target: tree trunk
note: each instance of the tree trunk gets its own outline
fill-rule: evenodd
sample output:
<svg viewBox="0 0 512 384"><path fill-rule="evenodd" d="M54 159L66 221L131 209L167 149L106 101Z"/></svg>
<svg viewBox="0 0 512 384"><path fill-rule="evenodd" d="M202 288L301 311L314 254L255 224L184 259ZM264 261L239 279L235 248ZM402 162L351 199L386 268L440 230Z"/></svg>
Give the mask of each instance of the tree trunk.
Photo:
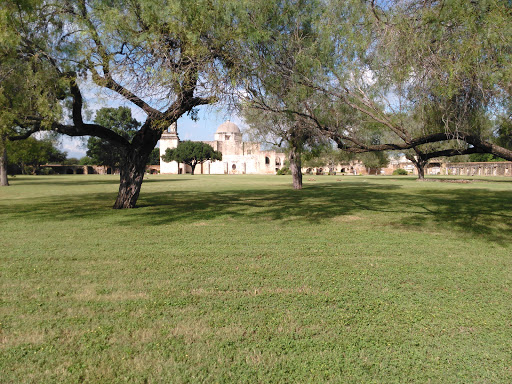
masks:
<svg viewBox="0 0 512 384"><path fill-rule="evenodd" d="M4 143L0 143L0 186L9 186L7 174L7 151L6 147Z"/></svg>
<svg viewBox="0 0 512 384"><path fill-rule="evenodd" d="M406 155L406 158L411 161L416 168L418 173L418 179L420 180L424 180L425 176L425 168L429 161L428 157L423 152L416 148L413 149L416 153L416 157L415 157L411 155Z"/></svg>
<svg viewBox="0 0 512 384"><path fill-rule="evenodd" d="M197 164L191 164L191 175L194 175L195 168Z"/></svg>
<svg viewBox="0 0 512 384"><path fill-rule="evenodd" d="M297 148L292 146L290 150L289 158L290 162L290 168L292 173L293 187L294 189L298 190L302 189L302 182L301 159L301 155Z"/></svg>
<svg viewBox="0 0 512 384"><path fill-rule="evenodd" d="M413 164L416 166L418 173L418 179L420 180L424 180L425 172L425 167L426 163L424 162L419 161Z"/></svg>
<svg viewBox="0 0 512 384"><path fill-rule="evenodd" d="M135 153L130 153L127 157L127 161L120 166L120 183L118 195L115 203L113 207L114 209L135 208L140 191L144 176L146 163L149 157L149 153L145 155L138 155Z"/></svg>

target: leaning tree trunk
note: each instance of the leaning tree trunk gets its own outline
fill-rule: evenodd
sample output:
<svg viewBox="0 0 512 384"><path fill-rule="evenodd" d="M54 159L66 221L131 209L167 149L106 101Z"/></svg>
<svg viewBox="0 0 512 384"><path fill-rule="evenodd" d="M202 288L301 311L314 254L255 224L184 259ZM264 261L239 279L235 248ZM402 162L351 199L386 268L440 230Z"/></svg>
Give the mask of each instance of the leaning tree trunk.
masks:
<svg viewBox="0 0 512 384"><path fill-rule="evenodd" d="M113 207L114 209L135 208L136 204L141 188L145 171L146 164L150 154L140 154L134 151L130 151L126 158L126 162L120 166L120 183L118 195L115 203Z"/></svg>
<svg viewBox="0 0 512 384"><path fill-rule="evenodd" d="M292 173L293 187L294 189L298 190L302 189L302 182L301 159L301 155L297 148L292 146L290 150L289 158L290 162L290 168Z"/></svg>
<svg viewBox="0 0 512 384"><path fill-rule="evenodd" d="M1 150L0 157L0 186L9 186L7 174L7 150L5 145L1 145L4 143L0 143L0 152Z"/></svg>

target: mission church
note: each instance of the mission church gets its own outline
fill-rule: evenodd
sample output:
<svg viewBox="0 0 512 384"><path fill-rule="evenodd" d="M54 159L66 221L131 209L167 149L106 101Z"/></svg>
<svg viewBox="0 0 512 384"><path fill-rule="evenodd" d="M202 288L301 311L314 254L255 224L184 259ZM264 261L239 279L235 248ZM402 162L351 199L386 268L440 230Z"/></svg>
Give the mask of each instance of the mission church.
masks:
<svg viewBox="0 0 512 384"><path fill-rule="evenodd" d="M226 121L219 126L215 134L213 141L202 141L212 146L214 150L222 153L222 161L207 161L196 166L194 174L274 174L284 166L285 154L274 151L265 151L261 150L261 144L254 142L244 142L239 127L231 121ZM163 133L160 142L160 156L164 155L167 148L176 148L180 140L178 136L176 122L167 131ZM166 162L160 159L160 174L176 174L191 173L191 166L182 163L172 162Z"/></svg>

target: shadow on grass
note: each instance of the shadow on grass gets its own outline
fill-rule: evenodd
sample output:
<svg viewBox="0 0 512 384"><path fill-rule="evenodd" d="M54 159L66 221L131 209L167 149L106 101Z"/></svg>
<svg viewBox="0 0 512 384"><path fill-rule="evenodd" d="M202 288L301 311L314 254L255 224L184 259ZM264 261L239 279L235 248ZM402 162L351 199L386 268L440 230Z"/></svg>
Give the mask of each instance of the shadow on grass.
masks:
<svg viewBox="0 0 512 384"><path fill-rule="evenodd" d="M424 210L425 214L413 214L401 220L406 227L436 227L453 228L463 232L483 236L492 241L506 245L512 244L512 200L510 191L492 191L481 189L466 189L462 190L438 191L431 194L421 196L418 200L413 202L414 206Z"/></svg>
<svg viewBox="0 0 512 384"><path fill-rule="evenodd" d="M88 175L58 175L54 176L28 176L30 177L18 176L15 178L9 178L9 183L14 186L18 185L23 186L43 185L46 186L72 186L107 185L119 185L119 178L112 175L95 175L91 177ZM144 184L148 183L169 182L178 181L180 182L188 180L186 179L170 179L144 178ZM104 176L106 179L101 179Z"/></svg>
<svg viewBox="0 0 512 384"><path fill-rule="evenodd" d="M512 183L512 177L504 176L470 176L448 175L444 175L442 176L427 176L424 178L428 181L434 181L449 182L452 180L456 181L467 180L471 182L476 182L499 183ZM416 180L420 180L417 177Z"/></svg>
<svg viewBox="0 0 512 384"><path fill-rule="evenodd" d="M43 199L27 204L4 206L0 211L0 218L12 215L31 220L67 220L84 219L95 220L104 217L112 217L116 225L156 226L181 222L186 223L216 219L222 217L243 221L262 221L277 220L283 223L299 221L315 224L338 216L357 215L366 212L375 212L380 214L381 225L414 230L454 230L484 237L488 240L505 245L512 243L512 201L509 191L497 191L471 188L443 190L436 189L408 190L397 184L376 184L369 182L344 182L340 183L319 183L308 185L301 191L278 187L274 189L258 188L217 191L213 192L197 191L143 192L139 200L139 209L118 211L110 209L117 194L107 193L62 196Z"/></svg>

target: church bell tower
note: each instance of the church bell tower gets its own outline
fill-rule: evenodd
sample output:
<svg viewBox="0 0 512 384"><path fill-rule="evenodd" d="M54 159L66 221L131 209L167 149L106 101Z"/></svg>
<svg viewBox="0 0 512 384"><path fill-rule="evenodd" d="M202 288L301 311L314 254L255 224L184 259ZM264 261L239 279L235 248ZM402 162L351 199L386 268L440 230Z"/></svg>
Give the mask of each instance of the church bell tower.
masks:
<svg viewBox="0 0 512 384"><path fill-rule="evenodd" d="M160 156L164 155L167 148L171 148L172 149L177 147L179 142L179 138L177 132L177 124L175 121L162 135L160 141ZM178 174L179 166L177 162L169 162L171 163L164 162L160 157L160 174Z"/></svg>

